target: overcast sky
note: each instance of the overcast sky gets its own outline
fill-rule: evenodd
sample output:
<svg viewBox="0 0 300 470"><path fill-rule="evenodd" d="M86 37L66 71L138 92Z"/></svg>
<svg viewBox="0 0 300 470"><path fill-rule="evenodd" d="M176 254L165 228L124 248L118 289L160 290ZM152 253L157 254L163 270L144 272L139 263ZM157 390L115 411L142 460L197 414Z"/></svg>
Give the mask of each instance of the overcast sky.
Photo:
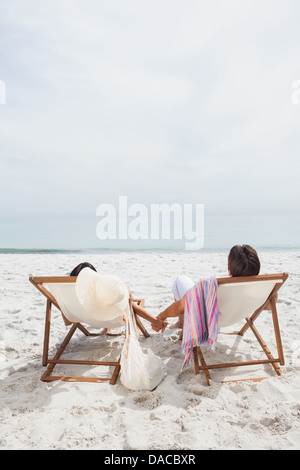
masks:
<svg viewBox="0 0 300 470"><path fill-rule="evenodd" d="M207 212L299 212L300 192L300 105L292 103L293 82L300 79L300 4L297 0L48 0L0 0L0 79L6 84L6 104L0 105L0 216L40 215L94 215L100 203L117 203L119 195L128 195L128 203L204 203Z"/></svg>

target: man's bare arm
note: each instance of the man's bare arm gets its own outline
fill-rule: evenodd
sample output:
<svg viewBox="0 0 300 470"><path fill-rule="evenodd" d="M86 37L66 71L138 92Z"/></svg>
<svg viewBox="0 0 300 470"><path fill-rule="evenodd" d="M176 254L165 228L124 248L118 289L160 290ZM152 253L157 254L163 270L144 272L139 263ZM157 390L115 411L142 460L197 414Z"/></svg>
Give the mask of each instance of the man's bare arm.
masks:
<svg viewBox="0 0 300 470"><path fill-rule="evenodd" d="M186 296L183 297L183 298L178 301L176 301L173 303L157 316L158 319L164 320L169 317L177 317L183 314L184 314Z"/></svg>

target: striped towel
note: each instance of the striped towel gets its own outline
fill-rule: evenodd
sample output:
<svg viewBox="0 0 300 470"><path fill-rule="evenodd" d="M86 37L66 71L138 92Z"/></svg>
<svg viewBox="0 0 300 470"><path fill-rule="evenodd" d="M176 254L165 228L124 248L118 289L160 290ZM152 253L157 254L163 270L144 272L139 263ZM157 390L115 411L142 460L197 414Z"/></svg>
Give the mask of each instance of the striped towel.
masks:
<svg viewBox="0 0 300 470"><path fill-rule="evenodd" d="M211 351L215 350L218 332L218 322L220 314L218 307L217 296L217 281L215 276L209 278L200 280L197 284L187 291L186 297L182 345L182 349L185 356L184 363L182 369L189 363L195 346L206 345Z"/></svg>

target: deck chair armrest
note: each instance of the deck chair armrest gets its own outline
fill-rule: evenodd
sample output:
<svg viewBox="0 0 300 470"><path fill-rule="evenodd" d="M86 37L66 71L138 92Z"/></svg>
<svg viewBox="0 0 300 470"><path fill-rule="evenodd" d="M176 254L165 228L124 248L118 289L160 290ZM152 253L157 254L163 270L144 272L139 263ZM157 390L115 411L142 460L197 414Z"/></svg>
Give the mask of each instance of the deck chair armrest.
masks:
<svg viewBox="0 0 300 470"><path fill-rule="evenodd" d="M60 312L62 316L64 322L66 326L68 326L72 324L65 316L63 313L56 300L50 291L42 284L49 278L44 278L30 277L29 280L46 298L49 302L55 306ZM52 277L51 280L53 279Z"/></svg>

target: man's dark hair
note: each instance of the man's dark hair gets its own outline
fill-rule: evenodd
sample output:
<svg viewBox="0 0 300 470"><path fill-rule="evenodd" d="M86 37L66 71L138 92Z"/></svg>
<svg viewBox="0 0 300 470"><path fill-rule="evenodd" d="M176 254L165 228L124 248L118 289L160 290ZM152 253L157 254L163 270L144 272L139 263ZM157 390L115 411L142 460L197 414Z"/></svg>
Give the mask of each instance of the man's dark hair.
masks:
<svg viewBox="0 0 300 470"><path fill-rule="evenodd" d="M255 249L248 245L236 245L231 248L228 258L228 267L230 274L234 277L247 276L258 275L260 270L260 261L257 253Z"/></svg>

